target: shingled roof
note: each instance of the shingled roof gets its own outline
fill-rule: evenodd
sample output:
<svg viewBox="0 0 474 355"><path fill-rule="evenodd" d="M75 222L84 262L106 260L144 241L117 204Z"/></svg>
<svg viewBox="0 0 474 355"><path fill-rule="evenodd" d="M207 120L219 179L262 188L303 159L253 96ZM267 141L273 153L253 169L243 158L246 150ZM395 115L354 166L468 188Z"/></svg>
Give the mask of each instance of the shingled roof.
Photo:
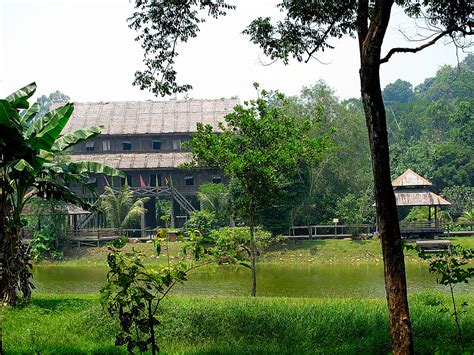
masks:
<svg viewBox="0 0 474 355"><path fill-rule="evenodd" d="M397 206L439 206L452 205L448 201L432 192L426 189L404 189L402 190L395 190L396 202Z"/></svg>
<svg viewBox="0 0 474 355"><path fill-rule="evenodd" d="M392 186L395 187L414 187L431 186L432 184L430 181L424 178L416 173L412 170L408 168L405 172L394 180L393 179Z"/></svg>
<svg viewBox="0 0 474 355"><path fill-rule="evenodd" d="M235 105L240 104L238 99L218 99L216 100L159 101L127 102L105 102L83 103L74 103L75 108L72 116L62 133L66 134L78 129L94 125L100 125L104 126L102 134L111 135L138 134L183 133L196 132L196 124L200 122L211 125L217 131L218 123L224 121L224 116L232 112Z"/></svg>
<svg viewBox="0 0 474 355"><path fill-rule="evenodd" d="M119 154L115 153L109 154L75 154L70 156L72 160L77 161L89 160L105 164L118 169L146 169L169 168L178 168L180 164L181 164L191 161L191 154L188 152L172 152L168 153L127 153Z"/></svg>

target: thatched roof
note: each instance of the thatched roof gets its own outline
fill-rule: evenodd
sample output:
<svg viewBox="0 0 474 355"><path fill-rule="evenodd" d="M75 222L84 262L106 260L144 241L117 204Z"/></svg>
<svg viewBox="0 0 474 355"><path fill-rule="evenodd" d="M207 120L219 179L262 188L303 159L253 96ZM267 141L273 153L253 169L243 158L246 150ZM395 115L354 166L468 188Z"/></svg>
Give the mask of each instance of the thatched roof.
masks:
<svg viewBox="0 0 474 355"><path fill-rule="evenodd" d="M89 214L92 212L82 209L81 207L71 204L67 204L66 207L67 213L70 215L76 215Z"/></svg>
<svg viewBox="0 0 474 355"><path fill-rule="evenodd" d="M445 199L426 189L396 189L395 192L396 202L397 206L438 206L449 205L452 204Z"/></svg>
<svg viewBox="0 0 474 355"><path fill-rule="evenodd" d="M397 187L414 187L431 186L432 184L430 181L424 178L416 173L412 170L411 169L407 169L403 174L398 177L392 182L392 186L396 188Z"/></svg>
<svg viewBox="0 0 474 355"><path fill-rule="evenodd" d="M105 102L83 103L74 103L75 108L72 116L62 133L66 134L78 129L94 125L100 125L104 126L102 133L108 135L139 134L182 133L196 132L196 124L200 122L212 125L217 132L218 123L224 121L224 116L232 112L235 105L240 104L238 99L218 99L216 100L159 101L127 102Z"/></svg>
<svg viewBox="0 0 474 355"><path fill-rule="evenodd" d="M124 153L116 154L118 153L104 154L103 153L97 154L74 154L69 157L75 161L89 160L105 164L118 169L145 169L168 168L178 168L180 164L188 162L191 160L191 154L188 152L177 152L163 153L147 152L145 153Z"/></svg>

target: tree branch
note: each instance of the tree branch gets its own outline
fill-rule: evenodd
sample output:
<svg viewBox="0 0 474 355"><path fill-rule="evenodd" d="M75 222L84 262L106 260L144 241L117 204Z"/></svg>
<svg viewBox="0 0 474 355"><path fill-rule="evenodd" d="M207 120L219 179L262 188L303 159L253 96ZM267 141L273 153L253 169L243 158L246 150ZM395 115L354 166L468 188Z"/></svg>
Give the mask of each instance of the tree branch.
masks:
<svg viewBox="0 0 474 355"><path fill-rule="evenodd" d="M312 51L307 50L308 57L304 63L308 63L311 58L312 58L314 53L320 49L320 45L321 44L325 42L330 32L334 27L336 23L344 14L350 7L350 3L349 5L345 7L341 7L339 13L337 13L332 22L331 22L326 30L323 34L319 45L315 45L317 46L311 50Z"/></svg>
<svg viewBox="0 0 474 355"><path fill-rule="evenodd" d="M448 29L444 31L443 31L431 40L420 46L412 48L404 47L397 47L390 49L390 50L385 57L380 60L380 64L387 63L394 53L415 53L435 44L437 41L446 35L453 33L456 29Z"/></svg>

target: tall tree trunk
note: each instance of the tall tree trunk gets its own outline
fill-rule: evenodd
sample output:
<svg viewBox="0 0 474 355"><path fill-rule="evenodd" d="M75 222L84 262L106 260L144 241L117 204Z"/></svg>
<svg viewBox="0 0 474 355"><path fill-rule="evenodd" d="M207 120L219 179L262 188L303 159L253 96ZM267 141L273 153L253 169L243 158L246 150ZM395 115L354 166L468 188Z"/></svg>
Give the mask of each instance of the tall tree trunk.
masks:
<svg viewBox="0 0 474 355"><path fill-rule="evenodd" d="M376 2L370 21L370 27L367 27L368 21L367 1L359 11L358 25L361 65L360 74L361 92L369 138L372 161L377 217L378 217L384 264L385 287L389 313L390 329L393 354L410 354L414 353L411 324L409 314L403 247L401 238L395 197L391 183L388 138L385 111L380 84L380 63L381 49L393 2L388 0L381 0Z"/></svg>

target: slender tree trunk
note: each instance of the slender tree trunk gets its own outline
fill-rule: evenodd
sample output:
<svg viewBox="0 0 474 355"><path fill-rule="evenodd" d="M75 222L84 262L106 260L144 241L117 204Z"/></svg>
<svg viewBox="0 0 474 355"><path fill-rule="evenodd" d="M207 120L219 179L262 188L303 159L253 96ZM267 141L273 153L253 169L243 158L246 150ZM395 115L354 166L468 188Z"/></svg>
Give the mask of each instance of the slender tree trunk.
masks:
<svg viewBox="0 0 474 355"><path fill-rule="evenodd" d="M381 0L376 2L370 21L370 27L368 27L368 2L361 1L363 8L359 8L358 27L361 63L360 76L362 101L363 103L368 131L372 162L376 207L379 224L384 264L385 287L388 306L393 354L414 354L411 324L409 314L403 247L400 233L396 203L391 180L389 157L389 152L386 117L380 84L380 65L381 49L393 2L388 0Z"/></svg>
<svg viewBox="0 0 474 355"><path fill-rule="evenodd" d="M250 256L251 260L252 282L252 297L256 297L257 280L256 271L256 261L257 251L255 238L254 227L254 222L252 213L249 220L250 224L249 228L250 232L250 250L251 254Z"/></svg>
<svg viewBox="0 0 474 355"><path fill-rule="evenodd" d="M150 331L152 355L157 355L155 354L159 353L159 348L156 342L155 336L154 321L152 310L152 299L149 299L147 302L148 315L148 319Z"/></svg>

